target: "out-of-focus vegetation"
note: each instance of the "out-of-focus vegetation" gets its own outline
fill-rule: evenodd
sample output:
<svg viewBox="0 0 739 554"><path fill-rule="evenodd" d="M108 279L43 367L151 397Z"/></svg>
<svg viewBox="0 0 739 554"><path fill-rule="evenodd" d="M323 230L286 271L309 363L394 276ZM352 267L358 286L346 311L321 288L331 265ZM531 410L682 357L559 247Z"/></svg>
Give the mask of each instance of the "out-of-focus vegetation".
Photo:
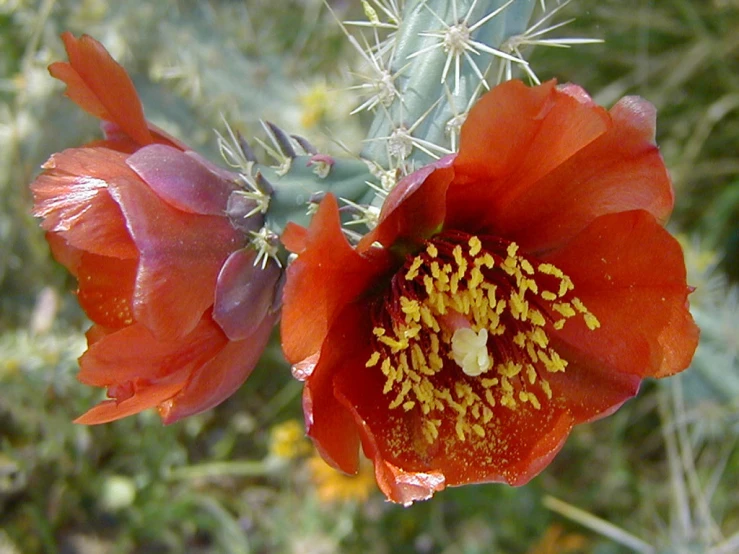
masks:
<svg viewBox="0 0 739 554"><path fill-rule="evenodd" d="M578 82L606 106L625 94L640 94L659 109L658 141L674 178L677 200L672 229L684 237L695 315L704 332L694 367L678 379L646 385L640 395L612 417L578 428L555 462L531 484L516 490L500 484L453 489L407 509L385 503L364 474L352 481L325 472L296 428L300 390L273 347L240 393L213 411L164 428L153 412L92 428L73 425L70 421L99 399L101 394L75 382L76 358L83 352L85 322L73 298L74 283L50 258L42 234L30 214L29 184L48 154L98 137L97 123L61 96L62 86L47 75L47 64L65 57L58 35L64 30L95 35L132 74L151 120L217 160L213 128L223 129L221 116L248 136L259 132L258 119L268 119L331 150L337 140L358 151L363 118L347 115L359 102L348 89L360 60L320 0L114 2L110 0L0 0L0 491L0 553L255 552L579 553L662 552L739 553L739 296L731 284L739 279L739 3L735 0L576 0L562 9L557 19L578 18L553 34L605 38L605 43L564 49L539 47L529 59L540 78ZM361 15L357 2L331 2L338 14L350 19Z"/></svg>

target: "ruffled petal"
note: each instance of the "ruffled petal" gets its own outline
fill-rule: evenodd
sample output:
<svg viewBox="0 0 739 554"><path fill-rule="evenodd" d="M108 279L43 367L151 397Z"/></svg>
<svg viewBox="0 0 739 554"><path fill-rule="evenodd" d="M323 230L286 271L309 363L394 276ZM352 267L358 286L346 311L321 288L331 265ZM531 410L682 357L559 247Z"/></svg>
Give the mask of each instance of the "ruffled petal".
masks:
<svg viewBox="0 0 739 554"><path fill-rule="evenodd" d="M255 265L256 251L250 247L233 252L225 262L219 274L215 291L215 300L213 317L231 340L242 340L252 335L271 311L274 304L277 284L281 274L281 268L271 259L263 269L261 264Z"/></svg>
<svg viewBox="0 0 739 554"><path fill-rule="evenodd" d="M231 226L225 217L191 214L175 209L161 199L143 182L132 184L111 184L111 194L121 207L130 232L140 253L140 261L133 301L135 319L146 326L161 340L176 340L191 332L207 308L213 306L217 276L228 255L242 246L243 236Z"/></svg>
<svg viewBox="0 0 739 554"><path fill-rule="evenodd" d="M112 400L105 400L73 421L78 424L90 425L106 423L120 419L159 405L176 394L183 386L183 382L173 382L152 385L144 383L137 385L135 392L132 396L122 401Z"/></svg>
<svg viewBox="0 0 739 554"><path fill-rule="evenodd" d="M34 198L34 215L45 218L41 226L46 230L61 235L70 246L100 255L121 258L135 258L138 254L134 243L126 227L123 215L118 205L111 197L108 190L108 183L112 181L137 179L136 175L125 166L125 155L106 148L76 148L53 155L42 167L46 170L30 185Z"/></svg>
<svg viewBox="0 0 739 554"><path fill-rule="evenodd" d="M196 159L175 148L159 144L155 144L140 149L126 160L127 165L135 171L143 181L147 183L157 195L170 205L182 211L197 214L221 216L225 214L229 196L236 188L233 182L227 181L214 173Z"/></svg>
<svg viewBox="0 0 739 554"><path fill-rule="evenodd" d="M230 341L212 358L194 371L180 392L159 407L160 416L165 424L171 424L183 418L209 409L221 403L233 394L246 380L253 370L266 346L277 318L276 313L263 318L252 334L244 340Z"/></svg>
<svg viewBox="0 0 739 554"><path fill-rule="evenodd" d="M620 101L610 112L614 124L609 131L585 147L520 194L509 193L498 199L494 212L489 215L485 223L489 231L515 241L528 252L543 252L560 246L599 216L611 213L640 209L648 211L663 224L673 208L674 199L671 181L657 147L653 144L654 108L646 101L631 97Z"/></svg>
<svg viewBox="0 0 739 554"><path fill-rule="evenodd" d="M673 374L687 367L696 348L699 332L688 309L688 293L683 255L679 245L649 212L633 211L599 217L563 248L542 258L558 267L571 278L575 286L574 293L600 322L600 328L592 332L579 317L569 320L561 331L551 334L582 354L583 359L601 360L603 364L625 374L647 377L661 377Z"/></svg>
<svg viewBox="0 0 739 554"><path fill-rule="evenodd" d="M539 204L520 206L520 199L530 193L539 196L539 181L607 132L613 124L607 112L593 103L581 88L571 85L553 89L553 82L531 88L517 82L502 85L483 97L471 111L466 123L462 127L460 153L454 165L456 175L454 183L450 186L448 228L464 228L474 232L482 230L506 235L500 219L519 223L507 213L512 205L517 208L517 214L523 212L531 219L540 208ZM519 103L524 103L522 114L511 114L510 121L504 111L516 109ZM567 206L574 201L573 196L566 198ZM484 156L481 150L483 146L488 149Z"/></svg>
<svg viewBox="0 0 739 554"><path fill-rule="evenodd" d="M388 409L392 397L382 393L385 378L378 367L366 368L362 362L370 357L371 349L368 345L359 355L352 349L334 378L335 395L354 417L367 455L373 459L381 488L390 499L405 503L413 499L408 496L429 497L438 487L487 482L504 482L514 485L523 485L543 470L561 448L575 422L573 416L560 404L542 399L538 410L528 404L519 404L514 411L501 405L493 408L494 417L484 427L485 437L461 441L456 432L457 413L450 409L434 415L442 420L437 441L429 443L423 433L424 416L416 410Z"/></svg>
<svg viewBox="0 0 739 554"><path fill-rule="evenodd" d="M445 217L446 192L454 174L450 168L455 156L450 155L423 167L401 180L384 201L377 226L359 241L357 251L363 252L369 249L374 242L401 250L414 250L427 238L440 229Z"/></svg>
<svg viewBox="0 0 739 554"><path fill-rule="evenodd" d="M364 257L355 252L342 233L337 203L333 195L328 194L321 204L311 223L305 238L305 248L287 270L287 280L283 295L284 304L281 325L283 350L289 362L295 364L318 352L338 310L368 288L375 279L386 270L388 263L385 252L371 251Z"/></svg>
<svg viewBox="0 0 739 554"><path fill-rule="evenodd" d="M68 32L64 32L62 37L70 62L55 62L48 67L51 75L67 84L67 96L89 113L101 119L116 123L129 136L141 145L150 144L153 140L147 126L140 100L133 84L125 69L113 59L101 44L90 36L84 35L78 39Z"/></svg>
<svg viewBox="0 0 739 554"><path fill-rule="evenodd" d="M303 397L303 405L307 433L323 458L329 465L347 473L353 474L357 472L359 460L359 435L362 424L357 422L351 412L339 396L343 393L335 387L339 375L361 373L370 354L370 343L365 339L371 332L370 318L364 306L349 305L336 317L324 345L317 365L306 381Z"/></svg>
<svg viewBox="0 0 739 554"><path fill-rule="evenodd" d="M554 106L556 93L555 82L551 81L535 87L529 87L516 79L501 84L482 96L478 102L474 105L461 129L459 153L454 164L457 175L463 175L469 181L484 181L492 185L497 180L510 174L520 167L527 156L535 135L540 129L548 113Z"/></svg>
<svg viewBox="0 0 739 554"><path fill-rule="evenodd" d="M623 373L602 360L591 357L555 336L549 341L552 348L568 363L566 371L543 375L549 384L552 391L553 398L567 409L577 424L592 421L612 414L625 402L637 394L640 388L641 376Z"/></svg>
<svg viewBox="0 0 739 554"><path fill-rule="evenodd" d="M306 228L292 222L288 222L280 238L281 241L288 251L299 255L306 248L308 235L308 231Z"/></svg>
<svg viewBox="0 0 739 554"><path fill-rule="evenodd" d="M101 387L110 387L141 379L151 382L166 382L174 375L178 375L183 384L192 374L220 352L228 342L219 327L208 317L204 317L190 334L176 341L165 342L158 340L146 327L137 323L98 338L80 358L80 372L77 379L86 384ZM179 375L184 371L184 377Z"/></svg>

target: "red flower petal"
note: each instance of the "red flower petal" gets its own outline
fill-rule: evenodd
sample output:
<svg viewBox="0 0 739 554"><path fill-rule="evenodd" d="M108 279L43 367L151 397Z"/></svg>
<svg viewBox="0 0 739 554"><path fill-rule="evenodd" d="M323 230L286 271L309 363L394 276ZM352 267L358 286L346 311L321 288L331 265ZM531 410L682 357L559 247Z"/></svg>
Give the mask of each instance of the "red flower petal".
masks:
<svg viewBox="0 0 739 554"><path fill-rule="evenodd" d="M321 203L312 221L305 238L305 250L287 269L288 278L283 293L284 305L281 324L283 340L283 349L288 361L294 364L306 359L319 350L338 310L368 286L378 274L384 271L387 266L387 258L362 257L352 248L344 237L341 229L337 201L330 193Z"/></svg>
<svg viewBox="0 0 739 554"><path fill-rule="evenodd" d="M166 342L158 340L147 328L138 323L108 334L92 343L80 359L80 372L77 377L83 383L100 387L109 387L142 378L151 382L167 382L176 374L183 384L188 377L220 352L228 342L219 327L208 317L204 317L190 334L178 340ZM184 377L179 374L184 371Z"/></svg>
<svg viewBox="0 0 739 554"><path fill-rule="evenodd" d="M118 329L131 324L133 320L133 313L132 301L138 263L137 259L121 259L95 255L84 251L80 258L80 263L75 272L79 282L78 291L78 301L89 318L94 322L110 329Z"/></svg>
<svg viewBox="0 0 739 554"><path fill-rule="evenodd" d="M106 138L106 142L119 144L121 151L132 153L144 146L130 137L120 126L113 122L109 121L102 121L101 126ZM147 121L148 129L152 137L154 143L166 145L177 149L184 152L189 152L189 147L178 139L169 134L157 126Z"/></svg>
<svg viewBox="0 0 739 554"><path fill-rule="evenodd" d="M274 314L263 318L252 334L244 340L228 342L219 353L192 373L186 384L178 394L160 406L159 411L165 425L173 423L183 418L209 409L219 404L232 395L250 375L265 348L278 315Z"/></svg>
<svg viewBox="0 0 739 554"><path fill-rule="evenodd" d="M296 254L302 253L306 247L308 235L308 230L305 228L292 222L288 222L280 238L281 241L287 249L289 251Z"/></svg>
<svg viewBox="0 0 739 554"><path fill-rule="evenodd" d="M574 293L600 321L601 327L596 331L590 331L582 321L570 321L555 336L583 354L585 359L596 359L621 372L642 377L663 377L680 371L688 366L696 347L699 333L686 306L689 289L685 283L685 270L682 252L678 243L648 212L633 211L599 217L562 249L543 258L570 276L575 286Z"/></svg>
<svg viewBox="0 0 739 554"><path fill-rule="evenodd" d="M234 184L215 174L193 157L167 145L155 144L140 149L126 160L127 165L135 171L143 181L147 183L158 196L172 206L182 211L197 214L221 216L225 213L229 196L236 188Z"/></svg>
<svg viewBox="0 0 739 554"><path fill-rule="evenodd" d="M455 156L447 156L424 167L402 179L390 193L384 202L377 226L359 242L358 251L363 252L369 249L374 242L378 242L385 246L413 250L424 240L440 229L446 214L445 205L447 188L453 177L453 172L450 168Z"/></svg>
<svg viewBox="0 0 739 554"><path fill-rule="evenodd" d="M108 182L115 180L126 180L137 179L136 175L125 165L125 155L105 148L77 148L53 155L43 166L45 170L31 185L34 198L34 215L44 218L42 226L45 230L60 234L68 244L78 249L101 255L122 258L135 258L138 254L132 239L128 232L119 206L111 197L108 190Z"/></svg>
<svg viewBox="0 0 739 554"><path fill-rule="evenodd" d="M542 198L539 181L608 131L612 123L606 111L592 103L586 93L578 87L568 86L561 90L553 88L553 81L531 89L516 80L500 86L484 96L473 108L462 128L460 153L454 164L456 175L454 183L450 186L447 228L466 228L470 231L492 230L506 237L507 229L501 219L520 225L522 211L530 220L547 207L548 198ZM555 190L554 195L569 205L574 199ZM534 195L535 202L521 203L527 194ZM508 210L516 208L517 219L509 216Z"/></svg>
<svg viewBox="0 0 739 554"><path fill-rule="evenodd" d="M663 224L672 210L674 198L670 179L658 150L652 142L654 125L654 108L647 102L640 99L628 98L618 103L611 111L613 126L608 132L578 152L543 178L527 191L515 196L511 194L496 201L496 208L486 221L494 232L517 242L524 250L541 251L557 247L601 215L637 209L647 210Z"/></svg>
<svg viewBox="0 0 739 554"><path fill-rule="evenodd" d="M424 439L421 427L422 421L417 411L388 410L391 397L382 394L384 377L377 368L365 368L364 363L371 353L370 346L354 347L347 341L337 342L333 351L342 351L333 368L335 395L347 410L353 414L367 455L375 461L379 485L390 500L407 503L409 493L429 497L442 483L437 479L430 479L433 486L424 491L417 487L427 481L426 476L443 476L447 486L484 482L506 482L512 485L522 485L538 474L560 450L575 421L571 414L561 405L543 400L540 411L527 404L519 404L515 410L500 406L493 409L495 416L485 428L485 439L460 441L455 434L455 414L450 410L443 412L446 419L439 430L440 440L430 444ZM409 481L413 486L407 490L408 474L419 474L419 482ZM324 447L331 439L325 430ZM402 472L393 471L393 467L402 468ZM334 450L341 446L331 442ZM329 335L327 347L333 340Z"/></svg>
<svg viewBox="0 0 739 554"><path fill-rule="evenodd" d="M335 396L335 380L339 371L351 371L352 367L363 367L365 361L369 356L367 337L371 331L368 314L351 305L341 311L333 324L316 366L306 381L303 397L303 405L307 433L313 441L316 448L325 461L339 470L352 474L357 473L359 460L359 433L357 424L352 414Z"/></svg>
<svg viewBox="0 0 739 554"><path fill-rule="evenodd" d="M49 68L51 75L67 84L67 95L84 110L98 118L116 123L129 136L141 145L151 144L153 140L148 128L140 101L130 78L123 67L114 60L101 44L91 37L84 35L78 39L66 31L62 36L70 61L53 63Z"/></svg>
<svg viewBox="0 0 739 554"><path fill-rule="evenodd" d="M565 406L578 424L606 417L615 411L625 402L637 394L640 388L641 376L621 373L618 368L607 365L603 360L586 356L583 352L564 342L556 336L552 336L550 343L558 354L569 363L565 372L547 373L544 377L550 386L555 400ZM568 322L569 326L575 322Z"/></svg>
<svg viewBox="0 0 739 554"><path fill-rule="evenodd" d="M105 400L76 419L73 423L88 425L107 423L116 420L135 414L158 405L175 395L182 388L182 381L164 384L148 385L141 385L130 398L119 402L115 400Z"/></svg>
<svg viewBox="0 0 739 554"><path fill-rule="evenodd" d="M213 304L217 275L229 254L240 247L243 239L239 232L233 228L225 217L191 214L175 209L163 201L145 183L111 183L111 193L122 209L130 232L140 253L140 262L134 296L134 318L146 326L161 340L174 340L187 334L195 327L204 311Z"/></svg>
<svg viewBox="0 0 739 554"><path fill-rule="evenodd" d="M538 87L527 87L521 81L507 81L496 87L482 97L471 110L461 130L460 143L460 150L454 164L459 175L463 175L470 181L485 181L490 183L509 175L522 166L524 159L528 156L532 142L543 124L548 113L554 105L556 96L555 81L550 81Z"/></svg>
<svg viewBox="0 0 739 554"><path fill-rule="evenodd" d="M557 89L553 80L537 87L528 87L519 81L509 81L483 96L471 110L460 135L460 153L454 165L461 175L496 181L509 176L521 190L526 188L607 131L611 123L606 111L592 102L585 91L572 85ZM497 190L514 196L514 192L500 186Z"/></svg>

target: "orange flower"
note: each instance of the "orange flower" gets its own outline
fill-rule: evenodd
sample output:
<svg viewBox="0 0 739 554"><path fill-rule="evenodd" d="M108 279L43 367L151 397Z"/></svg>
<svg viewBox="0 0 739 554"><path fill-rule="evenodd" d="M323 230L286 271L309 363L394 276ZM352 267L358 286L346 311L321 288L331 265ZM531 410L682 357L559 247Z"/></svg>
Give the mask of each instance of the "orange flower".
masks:
<svg viewBox="0 0 739 554"><path fill-rule="evenodd" d="M374 463L377 482L390 501L407 503L428 497L445 486L482 482L526 483L551 462L574 425L608 415L636 393L643 378L669 376L689 366L699 333L688 311L684 261L679 245L662 227L673 206L673 190L654 140L655 109L636 96L622 99L609 112L595 105L580 87L550 83L530 88L515 80L498 86L476 103L462 128L460 151L404 178L385 200L378 225L353 248L342 235L336 200L327 195L308 229L290 225L282 240L298 257L288 270L282 325L283 349L297 376L306 381L303 400L308 432L323 458L348 474L357 471L359 443Z"/></svg>
<svg viewBox="0 0 739 554"><path fill-rule="evenodd" d="M271 260L264 269L253 264L258 253L249 245L248 233L261 227L261 217L245 217L254 206L240 194L237 175L217 168L145 120L139 98L128 75L93 38L62 35L71 62L51 64L50 73L67 84L67 94L86 111L104 120L106 139L53 155L43 166L45 170L31 185L35 200L34 215L41 216L53 254L79 280L78 301L94 324L87 334L89 348L81 358L79 379L86 384L107 388L109 397L75 421L88 424L108 422L156 406L166 424L209 408L231 395L250 374L265 346L277 316L276 292L281 271Z"/></svg>

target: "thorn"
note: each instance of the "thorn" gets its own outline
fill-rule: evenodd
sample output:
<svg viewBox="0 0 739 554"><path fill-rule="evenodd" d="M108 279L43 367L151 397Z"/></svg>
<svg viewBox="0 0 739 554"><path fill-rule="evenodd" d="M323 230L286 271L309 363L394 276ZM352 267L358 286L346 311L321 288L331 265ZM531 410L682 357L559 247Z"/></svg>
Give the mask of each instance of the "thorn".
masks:
<svg viewBox="0 0 739 554"><path fill-rule="evenodd" d="M256 175L256 183L260 191L264 194L270 196L274 195L275 187L266 179L262 173L258 171Z"/></svg>
<svg viewBox="0 0 739 554"><path fill-rule="evenodd" d="M307 139L298 135L293 134L290 138L294 139L303 150L307 154L314 155L318 154L318 151L314 145L310 143Z"/></svg>
<svg viewBox="0 0 739 554"><path fill-rule="evenodd" d="M238 130L236 134L237 143L245 159L250 162L254 163L258 162L256 156L251 147L241 133Z"/></svg>
<svg viewBox="0 0 739 554"><path fill-rule="evenodd" d="M297 155L290 141L290 137L283 131L273 123L267 121L263 123L267 126L265 128L271 136L271 137L283 155L291 159L295 158Z"/></svg>

